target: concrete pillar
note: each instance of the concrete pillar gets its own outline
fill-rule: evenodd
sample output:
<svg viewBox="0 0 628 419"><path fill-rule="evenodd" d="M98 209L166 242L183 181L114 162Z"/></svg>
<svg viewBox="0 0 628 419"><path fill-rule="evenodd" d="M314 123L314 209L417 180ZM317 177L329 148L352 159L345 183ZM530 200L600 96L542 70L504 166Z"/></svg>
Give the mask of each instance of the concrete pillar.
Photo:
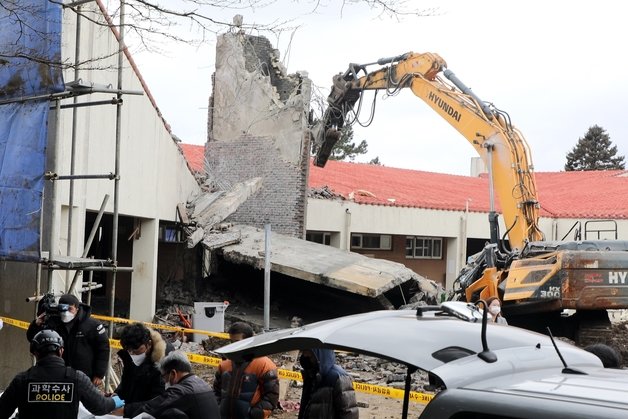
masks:
<svg viewBox="0 0 628 419"><path fill-rule="evenodd" d="M351 230L352 214L349 208L345 208L344 213L345 211L344 218L344 226L343 230L340 235L341 245L342 250L351 251Z"/></svg>
<svg viewBox="0 0 628 419"><path fill-rule="evenodd" d="M134 320L143 321L152 321L155 310L156 304L157 266L159 223L159 219L141 219L141 237L133 242L133 270L131 282L131 295L130 318Z"/></svg>
<svg viewBox="0 0 628 419"><path fill-rule="evenodd" d="M447 259L446 262L446 279L445 288L450 291L453 287L453 283L456 278L458 273L460 238L446 238Z"/></svg>

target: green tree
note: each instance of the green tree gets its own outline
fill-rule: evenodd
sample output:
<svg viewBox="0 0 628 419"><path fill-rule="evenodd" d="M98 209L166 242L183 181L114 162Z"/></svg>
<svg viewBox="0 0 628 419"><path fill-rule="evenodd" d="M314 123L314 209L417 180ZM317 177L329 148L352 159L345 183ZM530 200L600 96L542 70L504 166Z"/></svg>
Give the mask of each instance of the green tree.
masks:
<svg viewBox="0 0 628 419"><path fill-rule="evenodd" d="M381 166L382 164L379 158L379 156L376 156L376 157L371 160L370 160L368 164L375 165L379 165Z"/></svg>
<svg viewBox="0 0 628 419"><path fill-rule="evenodd" d="M609 136L603 128L597 125L595 125L589 128L585 136L579 139L575 147L566 156L567 161L565 167L565 171L602 170L619 170L625 168L625 156L617 156L617 146L612 144Z"/></svg>
<svg viewBox="0 0 628 419"><path fill-rule="evenodd" d="M368 146L365 140L363 140L357 145L353 140L354 132L351 126L348 126L342 129L340 140L335 144L329 159L332 160L347 160L353 161L356 156L366 154L368 150Z"/></svg>

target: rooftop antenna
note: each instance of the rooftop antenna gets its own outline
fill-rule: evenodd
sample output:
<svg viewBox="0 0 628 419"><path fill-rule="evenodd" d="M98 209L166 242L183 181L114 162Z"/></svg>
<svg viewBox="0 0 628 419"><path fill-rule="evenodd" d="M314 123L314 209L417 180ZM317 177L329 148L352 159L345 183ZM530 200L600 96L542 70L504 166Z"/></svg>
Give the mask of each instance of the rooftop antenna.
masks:
<svg viewBox="0 0 628 419"><path fill-rule="evenodd" d="M483 308L482 328L481 332L482 348L482 352L478 353L478 357L488 363L493 363L497 361L497 356L488 347L486 333L487 324L488 320L488 306L485 300L480 299L476 303L476 305L482 304L484 309Z"/></svg>
<svg viewBox="0 0 628 419"><path fill-rule="evenodd" d="M547 330L552 343L564 367L562 371L562 373L569 374L586 375L588 374L584 372L579 370L568 367L568 366L556 344L556 343L550 328L548 327L547 326Z"/></svg>

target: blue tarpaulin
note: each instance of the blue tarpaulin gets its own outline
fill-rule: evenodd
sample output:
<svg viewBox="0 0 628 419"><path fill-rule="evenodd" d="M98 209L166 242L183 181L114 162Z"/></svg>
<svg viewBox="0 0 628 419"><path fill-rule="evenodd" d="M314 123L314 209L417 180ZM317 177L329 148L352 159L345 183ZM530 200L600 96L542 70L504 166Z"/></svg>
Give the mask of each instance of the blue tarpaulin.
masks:
<svg viewBox="0 0 628 419"><path fill-rule="evenodd" d="M64 91L60 65L61 59L60 43L62 18L60 5L44 0L2 0L0 11L0 101L23 100L19 102L0 104L0 260L36 261L40 259L40 221L44 180L48 111L50 105L47 98L32 100L24 99Z"/></svg>

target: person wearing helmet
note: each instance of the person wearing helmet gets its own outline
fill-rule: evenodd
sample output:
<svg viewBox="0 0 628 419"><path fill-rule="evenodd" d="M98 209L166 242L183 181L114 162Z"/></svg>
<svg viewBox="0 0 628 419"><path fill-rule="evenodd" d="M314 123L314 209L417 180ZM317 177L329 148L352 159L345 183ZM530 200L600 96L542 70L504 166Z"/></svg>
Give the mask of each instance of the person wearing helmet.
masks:
<svg viewBox="0 0 628 419"><path fill-rule="evenodd" d="M50 330L44 330L37 333L30 342L30 351L36 358L36 365L16 376L11 382L4 393L0 397L0 419L6 419L12 416L17 407L20 419L42 418L55 419L77 419L80 401L93 415L104 415L125 404L117 397L106 397L94 386L89 378L82 372L66 366L62 356L64 349L64 341L56 331Z"/></svg>

